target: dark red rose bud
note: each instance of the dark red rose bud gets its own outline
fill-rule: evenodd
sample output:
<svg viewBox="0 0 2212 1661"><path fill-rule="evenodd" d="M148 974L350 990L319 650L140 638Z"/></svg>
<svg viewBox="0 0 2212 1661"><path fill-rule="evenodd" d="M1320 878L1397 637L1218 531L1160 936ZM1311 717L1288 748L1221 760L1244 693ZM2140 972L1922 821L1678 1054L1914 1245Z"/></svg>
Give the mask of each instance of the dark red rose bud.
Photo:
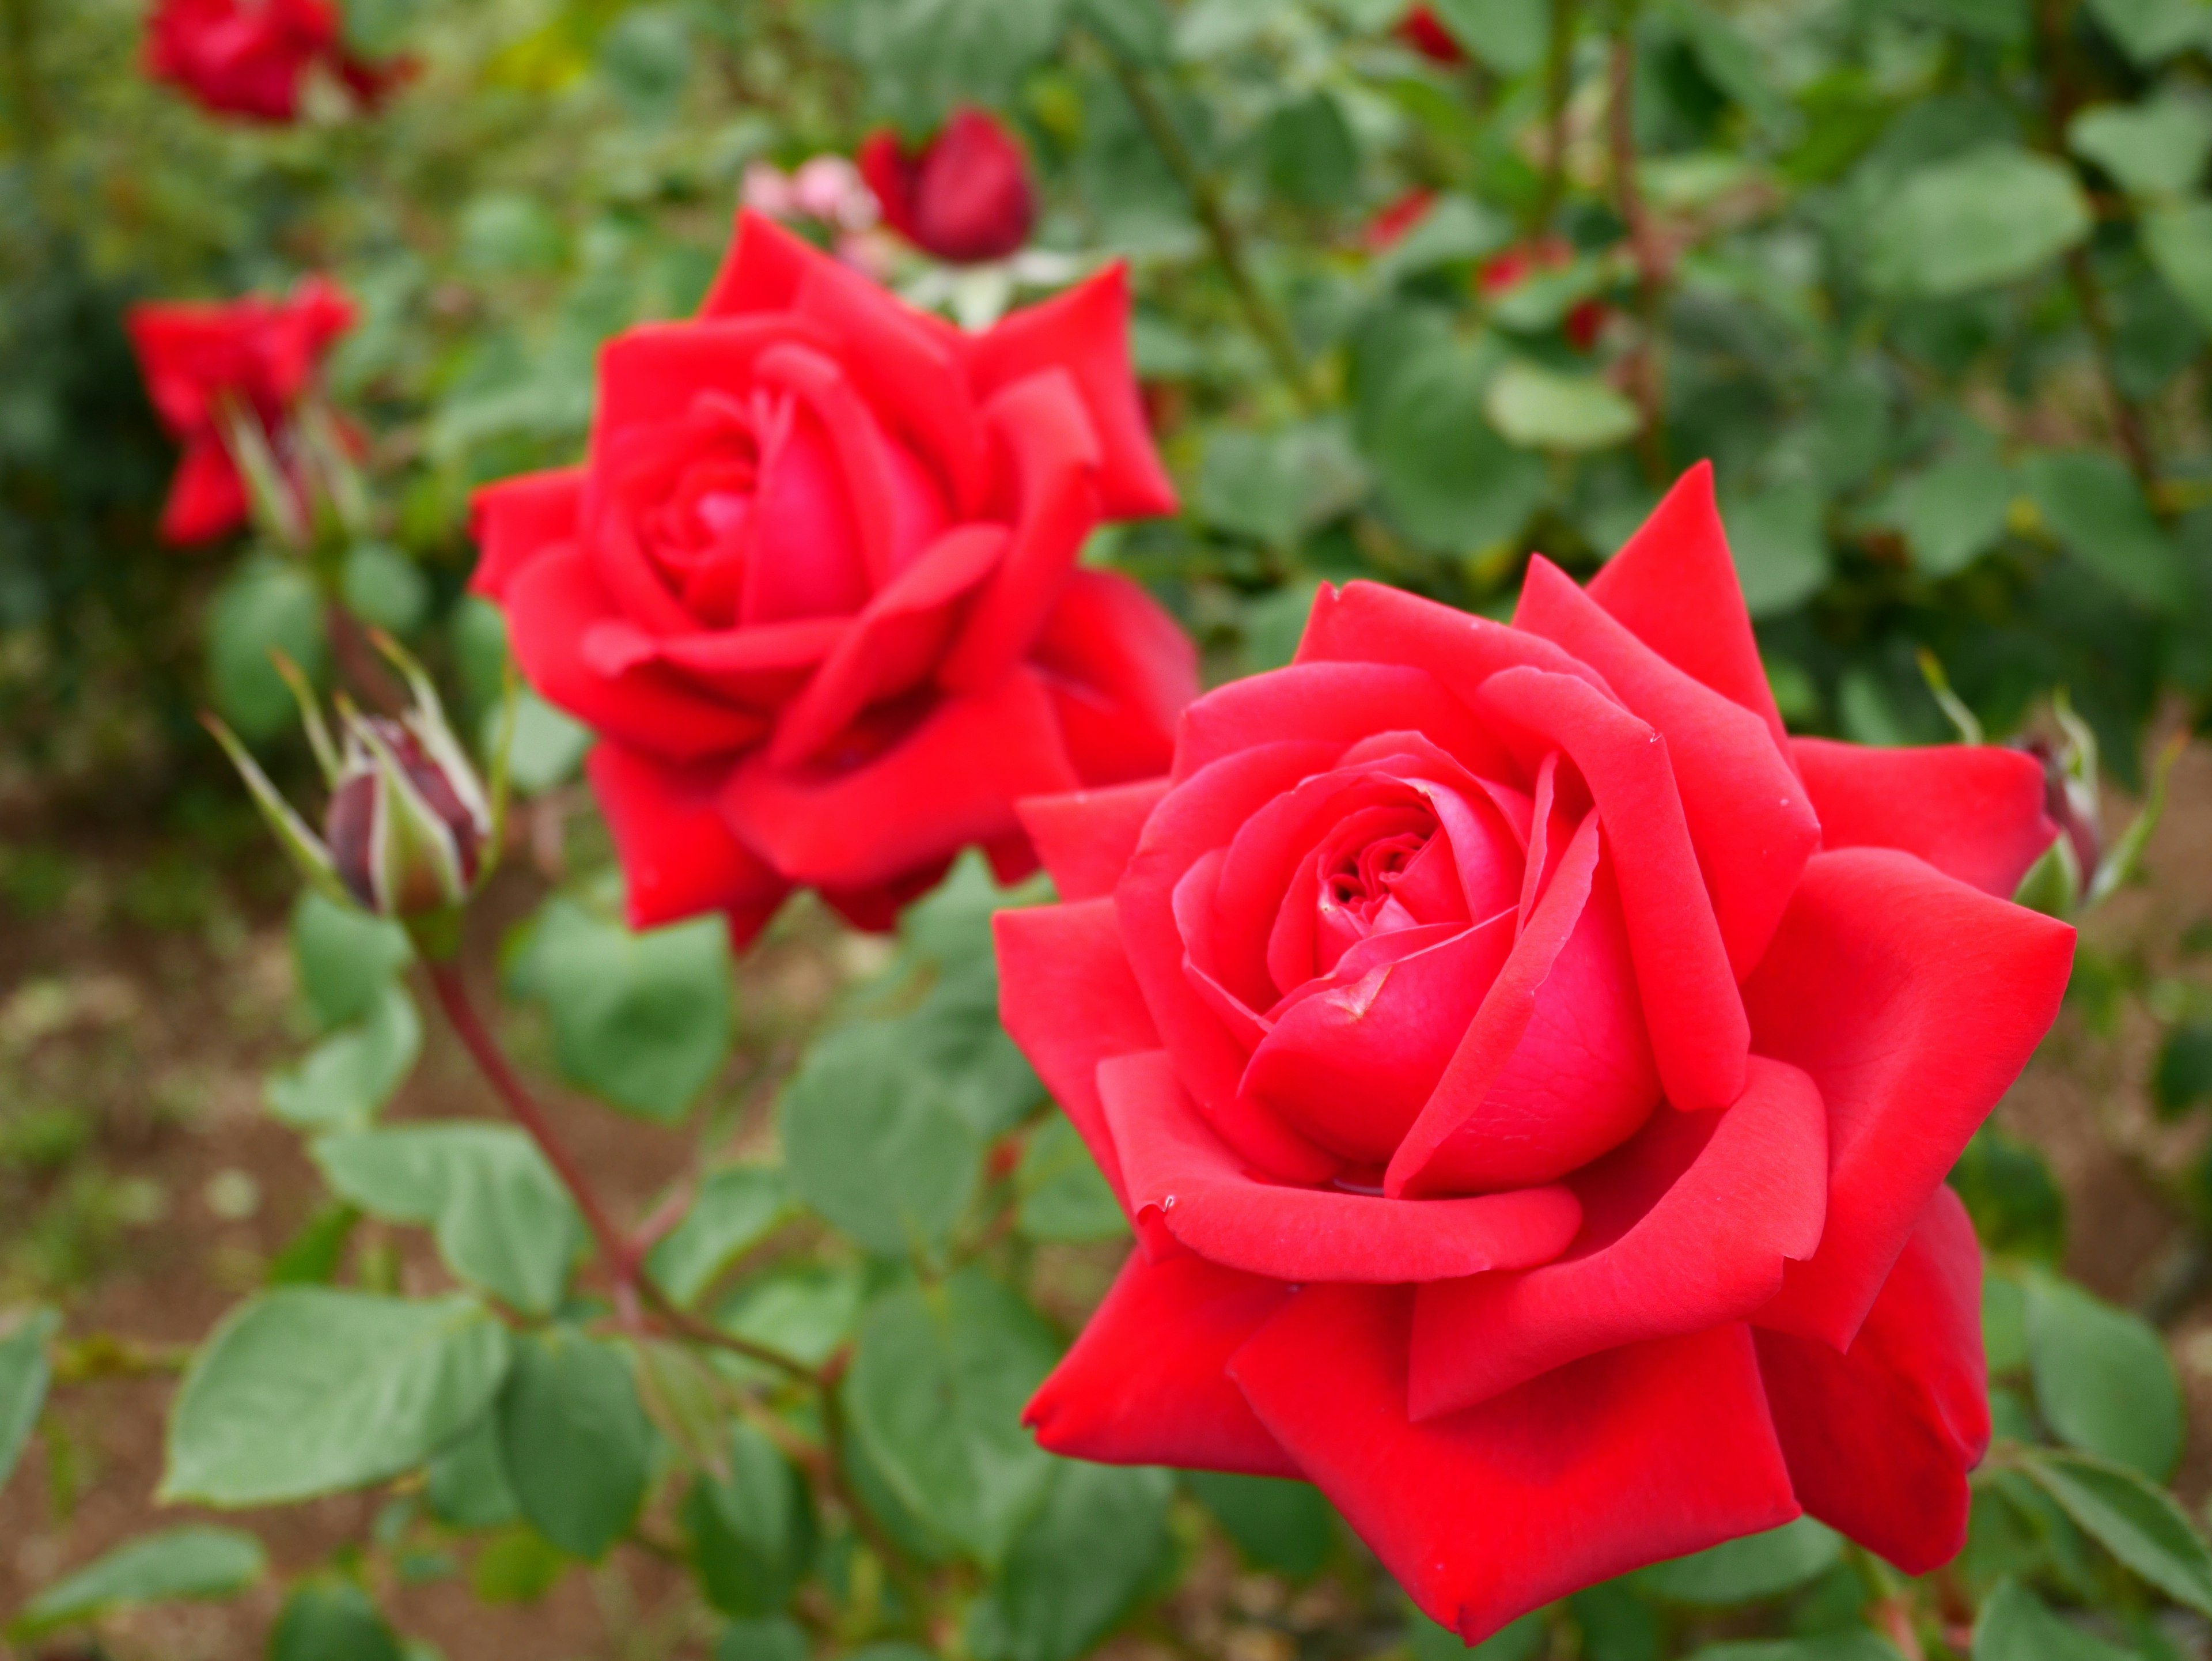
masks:
<svg viewBox="0 0 2212 1661"><path fill-rule="evenodd" d="M1395 29L1401 39L1432 61L1447 65L1458 65L1466 60L1460 45L1428 5L1418 5L1408 10Z"/></svg>
<svg viewBox="0 0 2212 1661"><path fill-rule="evenodd" d="M410 727L387 717L362 717L354 730L360 741L332 794L325 818L325 839L337 874L350 895L367 910L392 916L440 910L465 899L478 875L485 834L484 824ZM381 745L417 799L393 788L383 758L368 743L369 734Z"/></svg>
<svg viewBox="0 0 2212 1661"><path fill-rule="evenodd" d="M2094 797L2074 775L2062 750L2045 737L2030 736L2020 745L2043 765L2045 784L2045 812L2067 840L2075 859L2081 891L2086 894L2098 871L2103 857L2101 832Z"/></svg>
<svg viewBox="0 0 2212 1661"><path fill-rule="evenodd" d="M1021 145L1003 125L981 111L963 107L919 153L908 153L889 129L877 131L863 143L855 160L880 205L885 223L923 251L942 260L960 264L981 263L1007 257L1025 244L1035 222L1036 203Z"/></svg>

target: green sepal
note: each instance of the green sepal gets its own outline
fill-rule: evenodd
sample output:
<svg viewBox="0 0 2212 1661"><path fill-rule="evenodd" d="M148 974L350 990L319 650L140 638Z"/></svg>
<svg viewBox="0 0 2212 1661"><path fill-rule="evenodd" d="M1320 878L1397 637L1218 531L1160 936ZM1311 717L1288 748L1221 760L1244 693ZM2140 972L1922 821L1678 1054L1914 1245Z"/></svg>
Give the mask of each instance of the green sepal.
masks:
<svg viewBox="0 0 2212 1661"><path fill-rule="evenodd" d="M325 897L356 910L359 907L338 878L329 849L284 800L244 745L220 718L204 712L201 720L229 757L243 779L255 803L282 847L309 885Z"/></svg>

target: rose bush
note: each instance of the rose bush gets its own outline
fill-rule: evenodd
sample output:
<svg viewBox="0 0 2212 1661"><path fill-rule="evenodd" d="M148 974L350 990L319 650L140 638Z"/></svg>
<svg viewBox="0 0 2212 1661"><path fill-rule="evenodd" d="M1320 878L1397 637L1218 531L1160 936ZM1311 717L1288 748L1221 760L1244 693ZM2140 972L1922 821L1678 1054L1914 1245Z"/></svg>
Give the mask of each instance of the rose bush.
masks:
<svg viewBox="0 0 2212 1661"><path fill-rule="evenodd" d="M149 18L144 54L149 76L179 86L210 112L282 125L297 119L305 79L318 66L326 69L364 104L374 104L409 72L405 64L374 65L346 49L341 16L331 0L161 0Z"/></svg>
<svg viewBox="0 0 2212 1661"><path fill-rule="evenodd" d="M1320 593L1293 666L1218 690L1191 706L1168 778L1024 803L1022 811L1064 904L998 917L1004 1020L1091 1147L1139 1237L1114 1290L1027 1411L1045 1447L1094 1460L1304 1476L1319 1485L1425 1610L1473 1640L1569 1590L1812 1512L1911 1573L1946 1561L1963 1542L1971 1469L1989 1440L1974 1232L1943 1177L2054 1017L2071 962L2072 929L2007 897L2053 835L2033 757L1979 746L1880 751L1786 736L1773 707L1704 468L1686 478L1586 592L1538 557L1510 627L1364 582Z"/></svg>
<svg viewBox="0 0 2212 1661"><path fill-rule="evenodd" d="M598 730L589 773L620 851L638 927L719 909L745 939L798 884L815 887L854 922L882 928L967 844L981 844L1006 879L1034 867L1012 802L1026 794L1128 782L1165 766L1175 717L1196 691L1194 651L1170 618L1126 576L1076 566L1085 538L1103 520L1171 512L1176 500L1146 430L1128 361L1127 282L1118 265L975 337L913 309L763 217L749 213L696 320L637 327L609 342L600 362L598 412L585 465L505 482L478 497L477 588L504 603L518 661L537 691Z"/></svg>
<svg viewBox="0 0 2212 1661"><path fill-rule="evenodd" d="M948 263L969 264L1002 259L1019 250L1028 240L1036 216L1035 194L1021 145L1005 126L983 111L963 107L919 150L908 151L894 130L880 129L862 141L856 162L882 210L884 222L921 250Z"/></svg>

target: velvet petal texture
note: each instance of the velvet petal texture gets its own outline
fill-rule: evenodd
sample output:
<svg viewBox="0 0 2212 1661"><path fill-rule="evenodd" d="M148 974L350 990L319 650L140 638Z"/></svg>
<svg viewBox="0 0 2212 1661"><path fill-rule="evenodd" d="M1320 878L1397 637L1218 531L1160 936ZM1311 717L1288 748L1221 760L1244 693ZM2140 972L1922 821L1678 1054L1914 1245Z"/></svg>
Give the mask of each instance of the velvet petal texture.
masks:
<svg viewBox="0 0 2212 1661"><path fill-rule="evenodd" d="M1811 739L1794 739L1791 749L1819 814L1823 844L1829 849L1869 846L1896 849L1915 855L1946 874L2000 897L2008 899L2057 833L2044 811L2045 788L2042 764L2027 752L1985 746L1878 749Z"/></svg>
<svg viewBox="0 0 2212 1661"><path fill-rule="evenodd" d="M1072 901L1110 897L1136 849L1144 824L1168 788L1165 779L1150 779L1109 788L1026 798L1018 803L1018 817L1063 899Z"/></svg>
<svg viewBox="0 0 2212 1661"><path fill-rule="evenodd" d="M730 918L735 945L749 943L788 892L788 885L734 837L717 804L721 773L713 765L670 764L614 743L601 742L587 757L587 774L605 813L626 875L627 916L632 928L646 929L708 910L724 910Z"/></svg>
<svg viewBox="0 0 2212 1661"><path fill-rule="evenodd" d="M1981 1256L1971 1222L1955 1193L1942 1186L1920 1218L1849 1351L1840 1354L1823 1342L1769 1330L1758 1333L1759 1353L1768 1398L1796 1491L1808 1511L1911 1574L1923 1573L1949 1561L1964 1544L1971 1495L1966 1477L1987 1449L1990 1433L1980 1318Z"/></svg>
<svg viewBox="0 0 2212 1661"><path fill-rule="evenodd" d="M1412 1288L1319 1286L1302 1289L1231 1359L1229 1369L1264 1425L1427 1614L1473 1643L1553 1598L1625 1571L1790 1521L1800 1511L1765 1404L1749 1329L1739 1324L1595 1354L1464 1412L1418 1422L1407 1416L1407 1356L1414 1297Z"/></svg>

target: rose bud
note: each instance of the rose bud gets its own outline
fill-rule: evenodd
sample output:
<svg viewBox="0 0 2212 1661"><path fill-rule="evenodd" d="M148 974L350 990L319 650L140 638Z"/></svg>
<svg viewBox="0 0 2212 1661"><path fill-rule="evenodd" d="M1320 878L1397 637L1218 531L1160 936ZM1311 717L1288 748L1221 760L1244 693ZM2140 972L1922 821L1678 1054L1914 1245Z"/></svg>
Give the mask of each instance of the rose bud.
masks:
<svg viewBox="0 0 2212 1661"><path fill-rule="evenodd" d="M894 132L881 129L864 141L856 157L860 172L878 199L884 223L927 254L953 264L975 264L1002 259L1019 250L1030 236L1037 211L1025 158L1018 141L1001 123L980 110L963 106L918 154L907 152Z"/></svg>
<svg viewBox="0 0 2212 1661"><path fill-rule="evenodd" d="M335 745L313 694L297 666L278 654L277 665L299 701L307 735L331 793L322 838L315 837L228 727L211 715L203 718L238 767L264 818L307 880L321 893L380 916L416 921L450 911L465 902L489 874L500 845L506 797L505 751L512 733L512 706L489 790L447 722L434 688L418 663L380 632L374 642L410 684L415 706L399 718L362 715L341 697L338 706L343 746Z"/></svg>
<svg viewBox="0 0 2212 1661"><path fill-rule="evenodd" d="M1454 67L1465 62L1465 55L1457 40L1428 5L1415 5L1402 17L1395 30L1401 39L1431 61Z"/></svg>
<svg viewBox="0 0 2212 1661"><path fill-rule="evenodd" d="M1705 466L1684 479L1586 588L1538 555L1508 624L1366 581L1321 588L1292 664L1215 689L1186 710L1164 776L1018 805L1060 902L995 916L1002 1020L1093 1153L1135 1236L1115 1286L1024 1411L1042 1446L1064 1457L1304 1479L1317 1485L1422 1610L1471 1643L1583 1586L1811 1515L1915 1576L1958 1553L1990 1430L1976 1233L1946 1174L2056 1018L2072 964L2074 930L2008 898L2055 836L2036 759L1987 745L1875 749L1788 734L1775 704Z"/></svg>
<svg viewBox="0 0 2212 1661"><path fill-rule="evenodd" d="M411 63L374 65L356 58L344 46L340 15L330 0L161 0L149 19L145 48L146 71L152 78L177 85L210 112L280 125L297 119L306 76L318 64L328 69L365 106L374 106L390 88L412 73Z"/></svg>

